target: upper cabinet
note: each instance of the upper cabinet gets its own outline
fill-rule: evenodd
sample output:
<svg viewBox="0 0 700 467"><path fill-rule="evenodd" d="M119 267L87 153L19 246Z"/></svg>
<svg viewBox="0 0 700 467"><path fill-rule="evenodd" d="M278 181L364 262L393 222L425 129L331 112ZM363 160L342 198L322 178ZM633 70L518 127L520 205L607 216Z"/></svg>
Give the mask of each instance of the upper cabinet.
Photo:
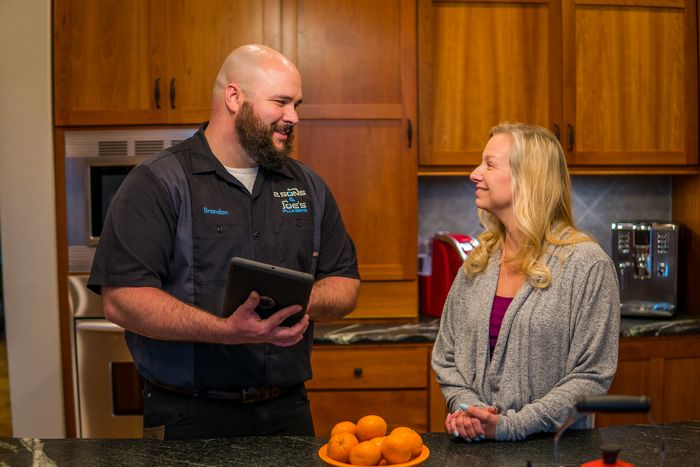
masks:
<svg viewBox="0 0 700 467"><path fill-rule="evenodd" d="M698 166L698 122L696 0L524 0L468 1L420 0L419 31L421 133L419 162L428 171L439 166L467 167L477 165L490 128L502 121L522 121L547 127L559 136L570 166L584 170L611 170L658 171L661 166L672 172L682 170L684 166Z"/></svg>
<svg viewBox="0 0 700 467"><path fill-rule="evenodd" d="M225 56L238 45L253 42L278 46L279 7L275 1L217 0L58 0L54 2L54 57L55 125L163 124L168 123L195 124L206 120L209 115L211 91L216 73Z"/></svg>
<svg viewBox="0 0 700 467"><path fill-rule="evenodd" d="M321 173L337 198L346 225L356 244L361 277L363 281L358 310L353 316L398 316L415 317L417 313L417 144L413 135L416 122L416 5L414 0L295 0L282 3L283 51L300 69L303 80L303 103L299 108L301 122L298 129L298 157Z"/></svg>
<svg viewBox="0 0 700 467"><path fill-rule="evenodd" d="M682 165L698 163L698 86L697 75L696 0L610 0L582 1L566 0L563 4L563 42L564 46L562 144L567 151L570 165Z"/></svg>

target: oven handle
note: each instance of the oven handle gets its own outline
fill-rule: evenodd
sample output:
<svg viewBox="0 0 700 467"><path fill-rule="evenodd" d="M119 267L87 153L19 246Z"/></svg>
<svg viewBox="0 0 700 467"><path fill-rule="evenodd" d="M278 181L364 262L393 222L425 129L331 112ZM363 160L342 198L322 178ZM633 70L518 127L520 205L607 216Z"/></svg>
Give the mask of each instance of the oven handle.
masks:
<svg viewBox="0 0 700 467"><path fill-rule="evenodd" d="M125 329L113 323L106 320L76 320L76 330L87 331L110 332L116 332L123 333Z"/></svg>

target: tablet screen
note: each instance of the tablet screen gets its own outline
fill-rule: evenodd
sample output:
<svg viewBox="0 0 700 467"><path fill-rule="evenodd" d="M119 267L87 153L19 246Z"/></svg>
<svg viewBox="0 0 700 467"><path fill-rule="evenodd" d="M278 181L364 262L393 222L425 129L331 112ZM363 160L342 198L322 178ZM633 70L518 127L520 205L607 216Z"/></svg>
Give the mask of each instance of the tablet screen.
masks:
<svg viewBox="0 0 700 467"><path fill-rule="evenodd" d="M285 320L282 325L291 326L304 316L315 278L310 274L238 257L233 257L230 262L222 316L227 318L245 301L253 290L259 293L261 300L256 310L264 320L282 308L292 305L302 305L302 311L293 315Z"/></svg>

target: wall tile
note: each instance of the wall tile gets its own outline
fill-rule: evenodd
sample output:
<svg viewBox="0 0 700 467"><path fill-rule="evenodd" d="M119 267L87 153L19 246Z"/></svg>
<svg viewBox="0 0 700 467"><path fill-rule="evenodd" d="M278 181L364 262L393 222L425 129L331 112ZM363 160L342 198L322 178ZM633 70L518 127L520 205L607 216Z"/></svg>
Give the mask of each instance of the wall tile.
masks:
<svg viewBox="0 0 700 467"><path fill-rule="evenodd" d="M572 187L574 218L579 228L593 235L600 243L607 253L611 254L610 241L610 224L615 221L652 220L670 221L672 211L671 176L573 176ZM418 203L419 215L419 251L425 251L433 234L437 231L446 231L463 233L475 236L482 230L479 222L474 203L474 190L473 185L466 176L456 177L419 177L419 199Z"/></svg>

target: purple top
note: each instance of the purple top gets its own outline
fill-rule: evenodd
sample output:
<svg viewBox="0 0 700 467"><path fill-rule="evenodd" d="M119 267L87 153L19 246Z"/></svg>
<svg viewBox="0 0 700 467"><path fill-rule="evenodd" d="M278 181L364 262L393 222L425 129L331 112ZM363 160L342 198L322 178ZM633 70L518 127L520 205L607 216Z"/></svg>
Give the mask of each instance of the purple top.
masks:
<svg viewBox="0 0 700 467"><path fill-rule="evenodd" d="M502 297L495 294L490 317L489 332L490 354L492 355L495 347L504 316L508 307L512 301L514 297Z"/></svg>

